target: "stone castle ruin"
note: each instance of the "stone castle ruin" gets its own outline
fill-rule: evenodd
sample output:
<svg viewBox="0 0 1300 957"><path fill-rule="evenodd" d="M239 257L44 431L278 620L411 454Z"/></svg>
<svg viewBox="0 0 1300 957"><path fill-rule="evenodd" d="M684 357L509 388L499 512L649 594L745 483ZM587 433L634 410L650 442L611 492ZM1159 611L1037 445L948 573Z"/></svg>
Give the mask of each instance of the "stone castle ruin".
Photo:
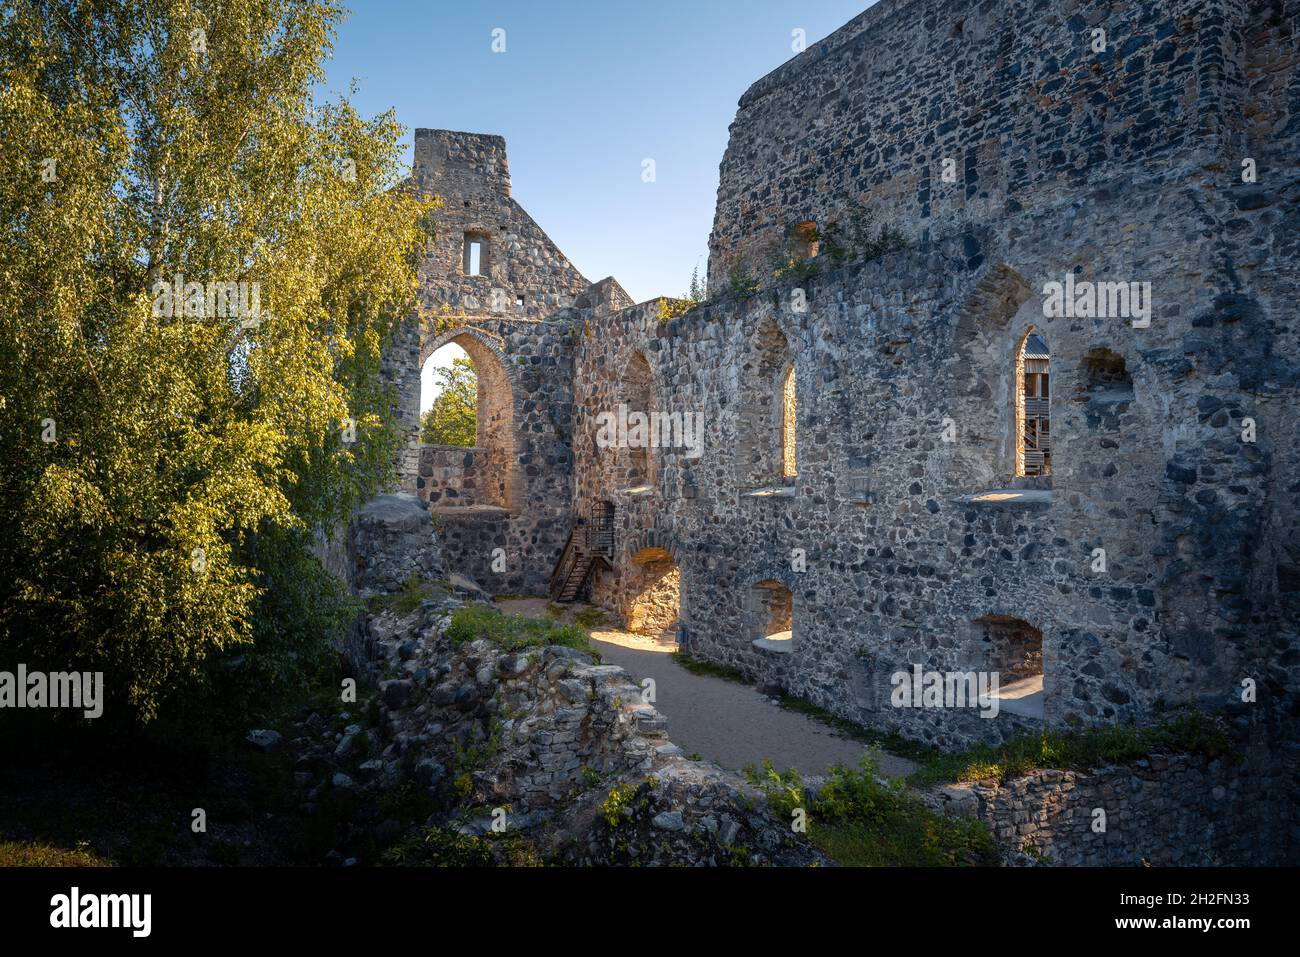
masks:
<svg viewBox="0 0 1300 957"><path fill-rule="evenodd" d="M670 633L691 656L735 668L852 720L945 746L1039 730L1149 719L1176 704L1294 718L1299 670L1300 556L1296 302L1300 302L1300 7L1296 0L1190 0L1105 4L884 0L753 85L741 99L721 171L708 268L709 299L689 310L632 302L613 278L589 283L512 197L502 137L417 129L413 181L444 200L438 237L421 266L427 320L411 321L387 361L409 438L400 461L401 482L436 514L449 565L493 592L591 599L646 634ZM420 367L447 342L463 346L478 372L478 434L474 448L422 446L418 433ZM998 671L1004 694L992 720L971 708L894 708L894 674ZM672 426L688 413L702 417L702 443L691 450ZM667 423L668 444L641 442L638 412ZM626 426L609 443L597 434L623 408Z"/></svg>

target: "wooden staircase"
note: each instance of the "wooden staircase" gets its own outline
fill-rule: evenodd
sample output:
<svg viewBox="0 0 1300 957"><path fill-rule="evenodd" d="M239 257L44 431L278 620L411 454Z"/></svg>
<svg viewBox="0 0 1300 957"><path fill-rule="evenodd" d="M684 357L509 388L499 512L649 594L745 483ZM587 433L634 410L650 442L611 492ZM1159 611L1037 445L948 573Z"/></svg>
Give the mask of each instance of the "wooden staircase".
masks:
<svg viewBox="0 0 1300 957"><path fill-rule="evenodd" d="M551 600L562 603L574 601L581 595L597 562L608 562L613 558L614 507L607 503L598 503L589 519L578 518L574 523L565 546L551 576Z"/></svg>
<svg viewBox="0 0 1300 957"><path fill-rule="evenodd" d="M1048 399L1031 397L1024 400L1024 418L1023 449L1024 473L1028 476L1044 476L1050 474L1051 454L1051 443Z"/></svg>

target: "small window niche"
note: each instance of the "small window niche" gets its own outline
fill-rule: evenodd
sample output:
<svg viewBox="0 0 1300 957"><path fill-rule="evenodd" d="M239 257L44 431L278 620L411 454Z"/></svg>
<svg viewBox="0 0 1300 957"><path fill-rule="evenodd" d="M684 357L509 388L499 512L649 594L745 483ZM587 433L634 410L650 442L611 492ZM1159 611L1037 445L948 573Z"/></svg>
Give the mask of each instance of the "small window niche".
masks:
<svg viewBox="0 0 1300 957"><path fill-rule="evenodd" d="M1123 357L1110 349L1100 347L1089 350L1083 358L1079 379L1081 392L1088 400L1108 403L1132 401L1134 393L1132 378L1128 371Z"/></svg>
<svg viewBox="0 0 1300 957"><path fill-rule="evenodd" d="M848 466L843 483L845 501L855 504L870 505L875 502L875 493L872 487L871 474L872 464L871 457L866 455L854 455L849 457Z"/></svg>
<svg viewBox="0 0 1300 957"><path fill-rule="evenodd" d="M797 391L794 365L792 361L782 380L782 416L781 433L782 479L785 484L792 485L797 477Z"/></svg>
<svg viewBox="0 0 1300 957"><path fill-rule="evenodd" d="M1078 379L1078 393L1074 400L1083 403L1085 423L1088 429L1120 433L1126 431L1125 415L1132 410L1134 402L1133 381L1122 355L1103 347L1090 349L1083 358Z"/></svg>
<svg viewBox="0 0 1300 957"><path fill-rule="evenodd" d="M758 650L787 654L793 651L793 595L789 588L780 582L771 579L758 582L750 588L748 598L751 627L756 634L751 643Z"/></svg>
<svg viewBox="0 0 1300 957"><path fill-rule="evenodd" d="M489 237L482 233L466 233L464 238L463 255L463 273L467 276L487 276L489 272Z"/></svg>
<svg viewBox="0 0 1300 957"><path fill-rule="evenodd" d="M792 256L797 260L806 260L814 258L819 254L819 235L816 223L812 220L800 222L794 227L791 237Z"/></svg>

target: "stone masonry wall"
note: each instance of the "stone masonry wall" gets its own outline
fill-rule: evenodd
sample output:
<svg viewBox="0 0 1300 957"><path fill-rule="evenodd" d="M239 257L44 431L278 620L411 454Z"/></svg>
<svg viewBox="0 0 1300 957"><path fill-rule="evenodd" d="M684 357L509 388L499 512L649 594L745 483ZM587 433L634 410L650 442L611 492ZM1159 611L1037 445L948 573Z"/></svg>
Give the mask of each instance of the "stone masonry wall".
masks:
<svg viewBox="0 0 1300 957"><path fill-rule="evenodd" d="M912 239L960 233L994 217L1054 207L1061 195L1085 192L1110 178L1116 167L1140 161L1148 167L1212 163L1235 137L1233 108L1243 96L1244 25L1260 23L1282 4L1257 4L1249 14L1239 0L1175 0L1165 3L1061 3L908 0L879 3L756 83L743 95L722 167L710 253L709 284L718 288L736 262L761 272L770 257L768 250L801 221L825 225L861 203L881 222L898 222ZM1093 53L1094 29L1105 30L1106 50Z"/></svg>
<svg viewBox="0 0 1300 957"><path fill-rule="evenodd" d="M1298 826L1293 807L1271 798L1270 789L1291 787L1297 774L1294 759L1279 766L1258 749L1253 762L1189 755L1153 755L1130 766L1108 766L1091 771L1045 770L1006 781L953 786L943 789L941 802L950 810L974 814L986 823L999 843L1031 852L1054 864L1070 866L1165 866L1282 865L1294 859Z"/></svg>
<svg viewBox="0 0 1300 957"><path fill-rule="evenodd" d="M544 861L564 865L728 865L826 866L830 861L791 831L788 821L770 811L762 795L738 774L686 758L668 738L665 718L642 699L642 687L621 667L598 664L590 654L562 646L504 648L485 639L461 642L447 632L461 599L442 595L403 615L387 609L367 616L366 627L379 680L375 728L356 723L322 735L319 714L300 725L308 735L294 740L301 749L296 763L307 800L343 799L349 809L345 840L354 838L353 824L360 819L391 835L395 822L383 816L395 793L420 793L435 812L424 824L451 827L466 835L483 835L493 828L502 812L509 833L535 845ZM613 826L608 819L608 801L620 791L625 799Z"/></svg>
<svg viewBox="0 0 1300 957"><path fill-rule="evenodd" d="M484 449L447 446L424 446L420 451L418 494L420 501L434 505L472 506L480 503L482 497L479 490L479 482L486 479L486 471L491 467L489 453Z"/></svg>
<svg viewBox="0 0 1300 957"><path fill-rule="evenodd" d="M737 300L715 274L713 301L665 324L652 303L588 322L576 356L576 510L616 503L616 560L595 595L611 608L625 608L635 553L649 535L663 543L681 569L683 628L691 652L764 679L860 721L948 744L981 737L997 740L1025 723L1004 713L994 722L949 712L899 712L886 706L890 675L915 663L937 671L991 667L979 618L1016 619L1043 633L1044 719L1052 727L1147 717L1162 703L1188 702L1213 708L1236 702L1245 678L1267 684L1272 706L1293 709L1295 666L1296 417L1283 410L1295 398L1299 355L1292 323L1295 269L1282 266L1293 247L1300 182L1292 169L1270 167L1268 187L1242 183L1228 149L1237 133L1217 117L1235 94L1218 80L1225 49L1242 64L1240 35L1268 34L1274 129L1294 132L1294 57L1282 51L1296 20L1294 3L1282 11L1280 24L1268 27L1257 9L1211 5L1206 13L1147 23L1140 8L1106 21L1129 49L1103 63L1093 97L1128 97L1128 104L1056 119L1076 141L1095 137L1094 165L1077 168L1082 153L1036 156L1033 176L976 201L982 178L943 237L918 206L902 221L909 249L868 264L828 265L806 282L767 280L760 294ZM852 93L854 123L883 127L896 114L890 87L864 81L861 70L792 79L788 86L762 82L743 100L725 162L714 251L727 233L729 183L762 192L777 180L790 185L752 144L815 115L816 136L828 136L828 100L813 89ZM689 460L681 449L651 449L652 494L628 494L622 450L598 450L593 440L598 412L610 411L629 393L619 371L648 365L660 411L698 411L705 415L705 455ZM1017 348L1031 328L1044 333L1052 353L1053 476L1033 494L1005 495L1026 483L1016 478ZM779 386L767 373L788 353L797 372L797 478L790 494L747 494L757 491L736 457L755 443L755 390L779 407ZM1150 281L1155 305L1150 327L1137 329L1128 318L1046 318L1040 288L1070 273L1077 279ZM794 591L794 652L779 660L752 647L743 599L751 584L768 577ZM980 120L957 121L1005 144L1036 142L1018 95L982 100ZM843 162L843 150L800 152L809 193L824 177L856 177L861 186L897 178L897 164ZM1048 42L1040 57L1092 75L1072 46L1075 26ZM938 5L885 3L867 13L887 30ZM1169 130L1138 130L1141 98L1169 100L1159 110ZM1121 390L1099 380L1095 356L1122 361ZM856 42L857 57L896 58L891 44ZM785 107L762 113L756 100L766 84ZM777 206L790 223L807 218L798 206ZM1242 442L1243 418L1258 425L1256 442ZM793 571L792 550L806 552L807 571ZM1106 572L1093 572L1095 548L1106 550ZM1188 100L1183 73L1204 78ZM924 140L930 113L908 134ZM1012 49L998 71L1010 83Z"/></svg>
<svg viewBox="0 0 1300 957"><path fill-rule="evenodd" d="M386 356L386 372L398 389L398 416L409 437L399 463L402 486L432 504L444 524L449 565L480 576L483 586L497 592L535 593L543 589L568 532L572 467L569 435L572 397L571 332L561 313L590 286L511 195L504 139L498 136L416 129L414 183L423 192L441 197L437 235L419 267L425 321L410 320ZM420 371L428 357L448 342L458 344L470 354L479 382L479 434L472 465L456 470L441 452L422 452L418 434ZM464 253L467 236L485 244L480 275L467 275ZM468 470L473 470L473 501L464 501ZM495 548L505 549L505 572L492 560ZM456 512L457 506L479 506L473 513ZM483 506L501 510L499 515L483 515Z"/></svg>
<svg viewBox="0 0 1300 957"><path fill-rule="evenodd" d="M1300 44L1300 0L1060 4L885 0L758 83L742 98L722 168L710 259L710 300L678 318L660 322L657 301L634 305L611 279L589 287L541 241L502 244L492 210L514 217L499 140L437 131L417 133L417 178L449 196L453 220L425 275L430 304L469 307L511 275L518 251L550 313L474 315L407 343L408 359L455 337L499 369L514 413L508 503L497 515L445 513L449 560L495 591L540 593L572 519L614 505L614 559L592 582L596 601L624 615L636 607L648 548L662 551L678 570L679 637L690 654L732 666L853 720L947 747L1030 731L1153 719L1168 705L1259 708L1261 747L1292 748L1300 709L1300 327L1292 320L1300 292ZM890 707L891 675L918 665L936 671L996 670L1011 661L986 639L989 618L1020 634L1041 633L1042 715ZM907 248L833 262L824 247L804 275L773 276L767 248L801 223L844 221L854 206L902 231ZM1044 336L1051 354L1051 477L1018 476L1020 348L1031 331ZM624 407L703 418L703 449L599 447L598 416ZM1052 317L1044 307L1046 282L1149 282L1150 325L1122 316ZM768 580L791 590L793 642L779 653L756 646L752 587ZM489 277L461 277L458 264L468 229L489 237ZM725 279L737 263L761 281L759 291L741 296ZM785 374L794 368L794 443L783 432ZM507 548L511 572L493 577L486 567L493 544ZM1091 53L1092 30L1106 30L1107 51ZM794 444L793 477L782 455Z"/></svg>

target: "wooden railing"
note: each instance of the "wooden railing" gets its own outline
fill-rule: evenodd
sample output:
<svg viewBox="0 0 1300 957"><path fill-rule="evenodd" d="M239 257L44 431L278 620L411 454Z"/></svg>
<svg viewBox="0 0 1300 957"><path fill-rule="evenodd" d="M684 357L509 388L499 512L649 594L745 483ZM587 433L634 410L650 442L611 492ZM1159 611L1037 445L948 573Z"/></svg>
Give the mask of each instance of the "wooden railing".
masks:
<svg viewBox="0 0 1300 957"><path fill-rule="evenodd" d="M579 529L575 527L571 531L565 546L551 576L551 591L553 596L558 595L563 589L565 583L573 573L576 565L581 558L581 548L579 538Z"/></svg>
<svg viewBox="0 0 1300 957"><path fill-rule="evenodd" d="M589 519L578 518L571 527L569 536L553 571L550 584L552 596L558 600L567 600L578 593L583 585L595 559L612 560L614 549L614 515L613 506L606 503L595 503Z"/></svg>
<svg viewBox="0 0 1300 957"><path fill-rule="evenodd" d="M611 522L608 526L587 524L580 526L583 536L583 542L587 552L609 558L613 557L614 530Z"/></svg>

